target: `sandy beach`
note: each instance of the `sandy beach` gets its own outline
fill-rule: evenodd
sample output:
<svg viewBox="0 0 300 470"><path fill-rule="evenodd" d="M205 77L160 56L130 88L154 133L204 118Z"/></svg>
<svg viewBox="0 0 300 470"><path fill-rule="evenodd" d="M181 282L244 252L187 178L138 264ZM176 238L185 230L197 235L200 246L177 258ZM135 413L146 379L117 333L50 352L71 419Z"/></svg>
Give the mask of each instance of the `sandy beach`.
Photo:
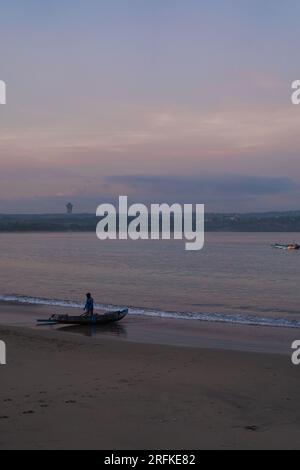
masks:
<svg viewBox="0 0 300 470"><path fill-rule="evenodd" d="M185 339L189 328L191 338L200 327L211 342L201 346L201 334L198 345L152 344L150 324L155 329L155 322L148 318L144 326L150 333L150 341L130 339L130 335L110 333L92 337L82 334L1 324L0 339L5 341L7 346L7 365L0 367L1 380L0 399L0 449L258 449L299 448L300 414L298 395L300 384L300 369L291 364L288 349L275 351L280 332L273 328L270 352L243 351L240 331L231 328L232 349L220 340L222 327L215 325L216 336L208 336L208 329L214 326L198 322L188 322L191 326L186 326ZM7 311L14 320L22 310L24 316L33 308L1 304L0 319L4 320ZM297 336L297 331L286 330L283 335L282 346ZM139 322L130 318L122 325L125 331ZM245 330L245 342L255 336L256 328ZM33 314L42 314L43 307L37 307ZM264 330L262 337L269 338Z"/></svg>

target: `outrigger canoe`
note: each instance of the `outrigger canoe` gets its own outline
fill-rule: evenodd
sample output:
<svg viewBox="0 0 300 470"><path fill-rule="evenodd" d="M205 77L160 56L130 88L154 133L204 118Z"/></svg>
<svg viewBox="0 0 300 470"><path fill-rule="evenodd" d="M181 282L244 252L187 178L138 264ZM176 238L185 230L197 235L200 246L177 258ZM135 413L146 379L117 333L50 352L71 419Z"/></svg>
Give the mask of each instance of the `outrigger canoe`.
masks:
<svg viewBox="0 0 300 470"><path fill-rule="evenodd" d="M103 325L122 320L128 313L128 308L124 308L117 311L108 312L103 314L98 314L96 313L92 316L86 316L84 315L80 316L76 316L61 314L56 314L52 315L49 319L39 319L36 321L40 324L53 324L76 325Z"/></svg>
<svg viewBox="0 0 300 470"><path fill-rule="evenodd" d="M298 250L300 249L300 245L296 244L281 244L278 243L271 245L275 248L287 250Z"/></svg>

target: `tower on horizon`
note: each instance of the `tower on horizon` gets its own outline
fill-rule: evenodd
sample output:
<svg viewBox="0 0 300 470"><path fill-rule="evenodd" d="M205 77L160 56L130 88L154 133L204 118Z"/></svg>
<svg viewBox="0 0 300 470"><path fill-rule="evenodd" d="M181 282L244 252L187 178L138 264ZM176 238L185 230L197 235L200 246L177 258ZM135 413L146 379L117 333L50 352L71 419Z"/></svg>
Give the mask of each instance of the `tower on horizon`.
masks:
<svg viewBox="0 0 300 470"><path fill-rule="evenodd" d="M73 212L73 207L74 207L72 203L69 202L66 206L67 212L67 214L72 214Z"/></svg>

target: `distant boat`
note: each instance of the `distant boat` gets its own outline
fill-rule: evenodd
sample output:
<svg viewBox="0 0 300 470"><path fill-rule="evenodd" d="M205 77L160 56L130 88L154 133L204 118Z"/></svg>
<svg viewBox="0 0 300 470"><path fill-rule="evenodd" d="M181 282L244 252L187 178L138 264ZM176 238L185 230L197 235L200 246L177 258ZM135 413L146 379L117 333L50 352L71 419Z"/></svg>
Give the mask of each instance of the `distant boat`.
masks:
<svg viewBox="0 0 300 470"><path fill-rule="evenodd" d="M67 324L76 325L104 325L113 322L117 322L123 319L128 313L128 309L126 308L120 310L112 312L108 312L103 314L95 314L92 316L73 316L61 314L57 314L53 315L48 319L40 319L36 321L40 324L62 324L69 325Z"/></svg>
<svg viewBox="0 0 300 470"><path fill-rule="evenodd" d="M300 249L300 245L299 245L295 243L289 244L284 244L276 243L272 245L272 247L285 250L298 250Z"/></svg>

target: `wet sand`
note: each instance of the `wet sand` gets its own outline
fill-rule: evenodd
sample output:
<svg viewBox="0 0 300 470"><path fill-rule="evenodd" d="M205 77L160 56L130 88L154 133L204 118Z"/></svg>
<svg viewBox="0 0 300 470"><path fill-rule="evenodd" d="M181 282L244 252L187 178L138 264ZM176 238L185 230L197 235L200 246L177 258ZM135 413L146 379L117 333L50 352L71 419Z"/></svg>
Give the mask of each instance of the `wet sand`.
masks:
<svg viewBox="0 0 300 470"><path fill-rule="evenodd" d="M300 330L296 329L269 327L259 327L234 324L217 323L193 320L187 320L129 315L122 322L99 328L76 326L37 326L37 318L48 319L52 314L63 313L72 315L81 313L81 309L55 307L47 305L35 305L0 302L0 324L52 331L56 329L58 333L92 337L94 341L101 341L103 337L117 337L121 340L133 342L178 346L199 347L206 348L268 353L274 353L290 355L291 351L291 343L300 336Z"/></svg>
<svg viewBox="0 0 300 470"><path fill-rule="evenodd" d="M300 367L292 366L289 355L291 341L300 337L297 330L261 329L208 324L197 322L181 322L139 317L126 319L119 329L96 334L88 331L63 330L55 328L29 328L30 318L48 314L43 307L0 305L0 339L5 341L7 346L7 366L0 366L1 385L0 392L0 449L193 449L299 449L300 411L298 400L300 385Z"/></svg>

